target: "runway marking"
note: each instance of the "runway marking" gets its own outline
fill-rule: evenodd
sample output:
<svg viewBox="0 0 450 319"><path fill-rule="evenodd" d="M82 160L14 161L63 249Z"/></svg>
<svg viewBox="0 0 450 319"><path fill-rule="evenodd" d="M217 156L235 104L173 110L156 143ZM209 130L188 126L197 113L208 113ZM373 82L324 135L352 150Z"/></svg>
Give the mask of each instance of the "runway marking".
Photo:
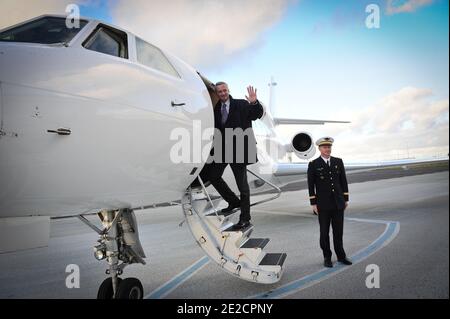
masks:
<svg viewBox="0 0 450 319"><path fill-rule="evenodd" d="M351 267L336 263L333 268L325 268L312 274L303 277L270 291L252 296L246 298L259 299L268 299L285 297L321 282ZM384 232L368 246L362 249L350 257L355 265L387 245L395 238L399 231L400 227L400 223L396 221L390 221L366 219L354 218L344 218L350 221L371 223L386 224ZM192 277L196 273L209 263L209 256L204 256L167 282L156 289L145 297L145 299L159 299L164 298Z"/></svg>
<svg viewBox="0 0 450 319"><path fill-rule="evenodd" d="M209 263L209 256L204 256L198 260L193 264L184 270L167 282L156 289L145 297L145 299L159 299L163 298L169 294L177 288L182 284L188 280L196 273Z"/></svg>
<svg viewBox="0 0 450 319"><path fill-rule="evenodd" d="M312 274L307 275L273 290L263 293L248 297L254 299L272 299L285 297L292 294L300 291L308 287L310 287L343 271L350 268L352 266L345 266L341 264L337 264L332 268L325 268ZM350 257L355 265L357 264L387 245L396 237L400 229L400 223L396 221L389 221L365 219L353 218L345 218L346 220L359 222L378 223L385 224L386 226L383 233L367 247L359 251Z"/></svg>

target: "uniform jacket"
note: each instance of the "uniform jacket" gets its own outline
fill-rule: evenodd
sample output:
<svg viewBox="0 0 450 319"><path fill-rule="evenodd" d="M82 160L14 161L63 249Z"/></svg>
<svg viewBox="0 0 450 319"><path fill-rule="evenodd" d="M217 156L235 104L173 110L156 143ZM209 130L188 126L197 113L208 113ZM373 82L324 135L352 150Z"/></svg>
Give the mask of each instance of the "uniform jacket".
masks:
<svg viewBox="0 0 450 319"><path fill-rule="evenodd" d="M345 202L349 200L348 185L344 165L342 159L335 157L330 157L330 165L329 167L321 157L319 157L308 164L308 173L307 171L310 205L317 205L319 210L326 210L337 209L341 210L345 209Z"/></svg>
<svg viewBox="0 0 450 319"><path fill-rule="evenodd" d="M239 162L244 163L247 165L258 161L256 154L256 141L252 127L252 121L261 118L265 112L258 100L255 104L251 104L247 101L242 99L233 99L230 94L230 103L228 116L226 122L222 126L222 115L221 111L222 103L219 101L215 106L214 110L215 128L221 132L222 156L222 162L233 163ZM249 128L248 135L243 137L243 143L244 147L239 149L243 152L242 162L236 155L237 148L240 144L236 141L236 137L234 137L231 145L233 154L232 158L226 158L225 153L226 145L228 145L231 140L227 140L225 136L226 128L230 128L234 131L236 128L240 128L244 131ZM213 156L215 147L218 147L217 142L218 136L214 135L214 147L211 153ZM249 158L249 154L255 154L253 158Z"/></svg>

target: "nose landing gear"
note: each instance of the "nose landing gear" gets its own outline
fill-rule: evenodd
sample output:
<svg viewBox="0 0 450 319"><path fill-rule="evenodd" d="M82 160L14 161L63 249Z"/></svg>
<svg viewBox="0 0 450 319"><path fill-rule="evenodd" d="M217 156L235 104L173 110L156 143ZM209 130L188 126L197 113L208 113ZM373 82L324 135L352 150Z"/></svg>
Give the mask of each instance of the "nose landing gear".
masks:
<svg viewBox="0 0 450 319"><path fill-rule="evenodd" d="M129 209L122 209L114 211L103 211L98 214L104 228L102 230L98 228L83 216L78 218L99 234L98 245L94 247L94 255L97 260L101 260L106 259L109 266L105 273L111 277L104 280L98 289L97 299L143 299L143 287L141 282L136 278L129 278L123 279L119 278L126 266L135 263L145 264L145 255L139 240L137 224L135 216L133 211Z"/></svg>

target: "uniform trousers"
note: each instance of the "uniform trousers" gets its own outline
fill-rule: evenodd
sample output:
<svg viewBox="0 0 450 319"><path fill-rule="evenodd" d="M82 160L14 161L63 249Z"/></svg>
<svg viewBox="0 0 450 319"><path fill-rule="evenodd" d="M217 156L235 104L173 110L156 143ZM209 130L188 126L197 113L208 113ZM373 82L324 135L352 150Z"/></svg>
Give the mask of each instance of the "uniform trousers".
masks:
<svg viewBox="0 0 450 319"><path fill-rule="evenodd" d="M329 237L330 225L332 226L334 251L335 251L338 260L342 260L346 258L346 255L343 246L343 234L344 214L344 210L335 208L329 209L319 209L318 217L320 226L320 246L323 252L324 259L331 259L332 253L330 247L330 239Z"/></svg>

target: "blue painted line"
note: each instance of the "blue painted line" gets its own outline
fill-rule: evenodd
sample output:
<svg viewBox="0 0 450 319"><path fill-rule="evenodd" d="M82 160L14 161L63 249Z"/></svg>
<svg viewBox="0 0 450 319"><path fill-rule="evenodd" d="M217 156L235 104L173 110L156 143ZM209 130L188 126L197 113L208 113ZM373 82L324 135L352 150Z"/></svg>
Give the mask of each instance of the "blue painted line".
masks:
<svg viewBox="0 0 450 319"><path fill-rule="evenodd" d="M378 250L384 246L388 241L394 237L395 237L396 233L399 223L397 222L390 222L387 227L385 231L378 239L373 242L367 247L361 251L355 254L351 257L354 262L359 262L371 255Z"/></svg>
<svg viewBox="0 0 450 319"><path fill-rule="evenodd" d="M196 272L206 265L209 261L209 259L206 255L189 267L180 273L163 285L161 286L145 297L147 299L159 299L163 298L176 288L187 280Z"/></svg>
<svg viewBox="0 0 450 319"><path fill-rule="evenodd" d="M334 274L336 274L348 268L348 267L341 264L337 264L332 268L325 268L315 273L306 276L273 290L250 297L256 299L263 299L280 298L296 292L302 289L310 286L321 281ZM368 246L350 257L354 264L362 261L389 243L398 233L400 224L397 222L373 220L355 219L347 218L350 220L362 222L379 223L387 224L383 233L374 241Z"/></svg>

